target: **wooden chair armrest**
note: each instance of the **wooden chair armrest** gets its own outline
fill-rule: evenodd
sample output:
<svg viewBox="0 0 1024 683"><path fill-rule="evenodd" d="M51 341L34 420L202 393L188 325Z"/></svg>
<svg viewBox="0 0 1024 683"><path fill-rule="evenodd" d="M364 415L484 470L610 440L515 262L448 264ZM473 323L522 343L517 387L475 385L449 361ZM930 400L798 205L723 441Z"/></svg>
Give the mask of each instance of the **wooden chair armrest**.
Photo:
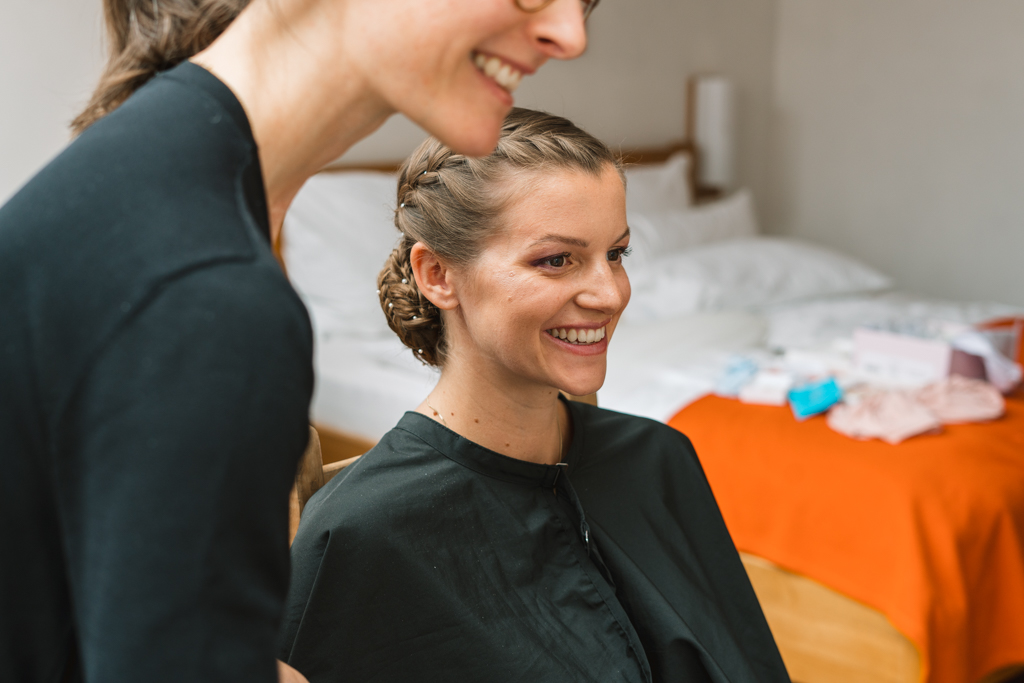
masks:
<svg viewBox="0 0 1024 683"><path fill-rule="evenodd" d="M331 480L334 476L344 469L358 460L362 455L358 455L347 459L323 465L322 470L322 474L325 484Z"/></svg>

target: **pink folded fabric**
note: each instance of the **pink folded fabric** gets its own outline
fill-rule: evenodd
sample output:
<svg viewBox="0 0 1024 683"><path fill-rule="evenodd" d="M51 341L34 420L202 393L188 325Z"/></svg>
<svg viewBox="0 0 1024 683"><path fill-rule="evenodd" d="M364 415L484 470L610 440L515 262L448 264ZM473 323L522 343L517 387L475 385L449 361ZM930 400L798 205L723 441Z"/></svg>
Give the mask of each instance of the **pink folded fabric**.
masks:
<svg viewBox="0 0 1024 683"><path fill-rule="evenodd" d="M943 380L932 384L918 391L916 395L917 400L935 414L938 419L947 424L989 421L1001 417L1005 412L1005 402L1001 392L993 385L980 379L969 379L955 374Z"/></svg>
<svg viewBox="0 0 1024 683"><path fill-rule="evenodd" d="M864 392L855 403L845 403L833 407L828 414L828 424L833 430L854 438L865 439L878 438L892 444L897 444L912 436L941 429L941 421L910 392L894 390Z"/></svg>
<svg viewBox="0 0 1024 683"><path fill-rule="evenodd" d="M1005 412L1005 402L999 390L986 381L954 375L917 390L868 390L849 394L845 403L833 407L828 415L828 425L836 431L854 438L863 439L879 438L889 443L896 444L915 435L940 430L942 424L952 424L989 421L1002 416Z"/></svg>

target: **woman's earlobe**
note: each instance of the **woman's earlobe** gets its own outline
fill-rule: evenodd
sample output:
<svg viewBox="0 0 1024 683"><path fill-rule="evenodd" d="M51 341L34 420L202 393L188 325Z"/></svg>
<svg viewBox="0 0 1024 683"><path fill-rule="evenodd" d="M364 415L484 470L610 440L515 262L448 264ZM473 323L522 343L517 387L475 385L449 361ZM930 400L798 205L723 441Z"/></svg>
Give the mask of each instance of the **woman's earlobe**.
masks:
<svg viewBox="0 0 1024 683"><path fill-rule="evenodd" d="M458 306L458 301L452 279L452 272L448 265L434 253L431 249L421 242L417 242L410 250L410 261L417 286L422 294L438 308L444 310L452 310Z"/></svg>

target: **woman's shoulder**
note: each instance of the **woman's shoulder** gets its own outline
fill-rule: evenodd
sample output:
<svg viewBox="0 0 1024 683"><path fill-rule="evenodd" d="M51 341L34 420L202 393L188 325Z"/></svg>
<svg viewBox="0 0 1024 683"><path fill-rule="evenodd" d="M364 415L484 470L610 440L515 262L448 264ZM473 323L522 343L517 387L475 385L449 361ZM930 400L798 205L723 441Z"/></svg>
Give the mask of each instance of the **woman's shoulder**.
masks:
<svg viewBox="0 0 1024 683"><path fill-rule="evenodd" d="M582 482L598 479L607 479L614 487L614 482L662 480L674 480L690 482L704 481L704 474L693 445L684 434L662 423L650 419L590 406L573 407L578 419L570 463L570 475Z"/></svg>
<svg viewBox="0 0 1024 683"><path fill-rule="evenodd" d="M60 366L85 362L95 355L93 347L139 321L161 299L190 297L219 318L254 323L237 334L300 329L305 333L309 323L301 303L277 265L270 248L266 204L256 151L225 104L207 92L214 77L195 65L157 77L116 110L90 127L0 208L0 289L18 303L26 318L42 321L40 336L54 338L55 347L65 350ZM184 328L171 315L161 326L169 340L179 338ZM195 76L207 86L182 83L181 73ZM195 306L178 307L183 314ZM228 334L227 323L219 329Z"/></svg>
<svg viewBox="0 0 1024 683"><path fill-rule="evenodd" d="M25 237L38 234L62 247L81 238L85 244L102 243L109 252L158 240L165 226L177 240L159 247L180 249L208 245L210 232L218 233L222 222L231 218L256 188L263 193L255 142L240 104L216 78L197 65L184 64L155 77L119 107L87 128L34 176L7 202L2 213L6 229L26 223ZM211 215L212 221L197 221L197 212ZM238 178L248 172L253 178Z"/></svg>
<svg viewBox="0 0 1024 683"><path fill-rule="evenodd" d="M573 410L579 418L577 428L585 450L614 451L625 449L631 450L642 448L647 452L675 451L681 449L693 453L693 447L689 439L681 432L665 424L652 419L610 410L585 404L573 403Z"/></svg>
<svg viewBox="0 0 1024 683"><path fill-rule="evenodd" d="M415 518L436 505L434 498L456 483L463 469L456 466L436 449L402 426L407 417L387 433L374 447L337 475L311 498L304 509L299 534L307 531L315 534L334 533L372 534L374 529L387 527L399 518Z"/></svg>

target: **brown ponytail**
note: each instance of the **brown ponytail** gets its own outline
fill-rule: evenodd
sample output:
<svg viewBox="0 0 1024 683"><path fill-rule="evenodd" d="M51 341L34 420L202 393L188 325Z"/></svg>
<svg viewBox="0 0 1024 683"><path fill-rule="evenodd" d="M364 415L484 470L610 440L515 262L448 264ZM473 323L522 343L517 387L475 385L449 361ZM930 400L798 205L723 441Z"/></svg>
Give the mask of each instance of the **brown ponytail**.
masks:
<svg viewBox="0 0 1024 683"><path fill-rule="evenodd" d="M105 19L109 44L108 61L99 83L87 106L72 122L71 127L75 136L115 109L159 71L168 69L198 53L211 44L239 14L251 0L104 0Z"/></svg>
<svg viewBox="0 0 1024 683"><path fill-rule="evenodd" d="M421 361L434 366L442 366L447 352L442 313L418 290L410 261L411 247L421 241L439 257L453 265L464 266L476 260L487 238L500 228L500 215L513 198L517 183L509 182L514 173L571 170L598 176L609 166L621 170L614 155L604 144L564 118L542 112L516 108L506 117L495 152L488 157L477 159L457 154L435 139L428 139L406 160L399 173L395 224L404 237L390 256L378 278L380 301L390 327Z"/></svg>

